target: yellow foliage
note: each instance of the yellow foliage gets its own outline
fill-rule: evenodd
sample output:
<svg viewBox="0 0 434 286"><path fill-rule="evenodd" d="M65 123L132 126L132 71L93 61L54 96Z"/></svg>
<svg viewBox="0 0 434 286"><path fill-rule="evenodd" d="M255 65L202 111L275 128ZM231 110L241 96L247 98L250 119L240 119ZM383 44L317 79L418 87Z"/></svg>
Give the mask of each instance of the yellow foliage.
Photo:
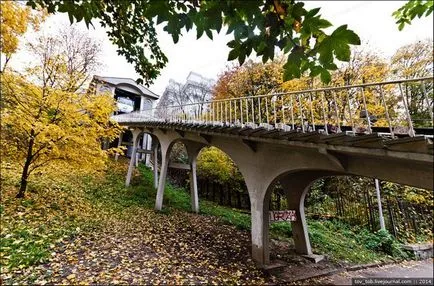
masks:
<svg viewBox="0 0 434 286"><path fill-rule="evenodd" d="M19 42L19 37L23 35L28 29L29 25L35 29L38 29L40 24L45 18L46 14L42 12L32 13L31 8L25 6L22 2L14 1L1 1L1 16L0 25L1 41L0 39L1 52L8 57L12 54L16 52Z"/></svg>
<svg viewBox="0 0 434 286"><path fill-rule="evenodd" d="M121 130L117 123L109 119L115 108L114 100L108 95L82 94L71 93L48 87L41 87L29 82L23 77L10 73L3 73L1 77L2 83L1 89L2 95L1 156L7 161L20 163L23 168L23 179L27 182L27 177L36 170L41 173L59 174L60 177L63 172L71 172L92 173L104 167L108 152L101 149L102 140L112 140L118 136Z"/></svg>
<svg viewBox="0 0 434 286"><path fill-rule="evenodd" d="M199 153L197 161L197 168L199 176L208 178L214 181L222 184L231 181L242 181L242 177L238 169L235 164L230 157L223 152L217 148L213 147L208 147L210 148L205 148Z"/></svg>

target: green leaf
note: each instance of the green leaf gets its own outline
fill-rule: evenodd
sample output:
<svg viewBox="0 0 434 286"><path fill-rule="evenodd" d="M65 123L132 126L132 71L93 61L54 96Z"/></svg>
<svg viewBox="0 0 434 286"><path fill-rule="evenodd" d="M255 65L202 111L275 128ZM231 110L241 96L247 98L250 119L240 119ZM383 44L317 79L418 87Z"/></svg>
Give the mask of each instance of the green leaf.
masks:
<svg viewBox="0 0 434 286"><path fill-rule="evenodd" d="M244 63L246 56L246 55L247 54L243 53L239 55L238 59L240 66Z"/></svg>
<svg viewBox="0 0 434 286"><path fill-rule="evenodd" d="M332 39L330 39L330 36L328 36L322 41L318 48L319 58L319 62L324 65L325 64L327 64L333 61L333 48Z"/></svg>
<svg viewBox="0 0 434 286"><path fill-rule="evenodd" d="M323 69L323 68L319 66L312 66L310 69L311 73L310 71L310 77L315 77L321 73Z"/></svg>
<svg viewBox="0 0 434 286"><path fill-rule="evenodd" d="M197 27L197 39L201 38L201 36L202 36L204 31L202 27L198 26Z"/></svg>
<svg viewBox="0 0 434 286"><path fill-rule="evenodd" d="M316 15L320 10L320 8L315 8L310 10L309 10L306 15L306 19L308 17L312 17Z"/></svg>
<svg viewBox="0 0 434 286"><path fill-rule="evenodd" d="M235 48L236 44L237 46L237 41L233 40L232 40L228 42L227 45L227 46L231 48Z"/></svg>
<svg viewBox="0 0 434 286"><path fill-rule="evenodd" d="M301 68L302 59L304 55L303 49L299 47L295 47L288 56L286 64L284 66L284 76L283 74L284 81L290 80L291 79L300 77L301 75L300 66Z"/></svg>
<svg viewBox="0 0 434 286"><path fill-rule="evenodd" d="M327 84L330 83L331 79L331 75L330 72L325 69L324 68L321 72L321 80L322 82Z"/></svg>
<svg viewBox="0 0 434 286"><path fill-rule="evenodd" d="M325 65L324 63L324 68L326 68L328 70L337 70L338 68L336 64L334 63L326 63Z"/></svg>
<svg viewBox="0 0 434 286"><path fill-rule="evenodd" d="M347 63L350 59L351 55L350 47L347 45L337 45L335 48L335 54L337 59L341 61L346 61Z"/></svg>
<svg viewBox="0 0 434 286"><path fill-rule="evenodd" d="M351 30L347 29L347 25L343 25L339 27L332 33L331 37L335 40L341 41L350 44L356 45L360 45L361 42L359 36Z"/></svg>
<svg viewBox="0 0 434 286"><path fill-rule="evenodd" d="M208 37L208 38L212 40L213 38L212 31L210 30L206 30L205 32Z"/></svg>
<svg viewBox="0 0 434 286"><path fill-rule="evenodd" d="M237 49L232 49L229 54L228 57L228 61L231 61L239 57L238 56L239 53Z"/></svg>

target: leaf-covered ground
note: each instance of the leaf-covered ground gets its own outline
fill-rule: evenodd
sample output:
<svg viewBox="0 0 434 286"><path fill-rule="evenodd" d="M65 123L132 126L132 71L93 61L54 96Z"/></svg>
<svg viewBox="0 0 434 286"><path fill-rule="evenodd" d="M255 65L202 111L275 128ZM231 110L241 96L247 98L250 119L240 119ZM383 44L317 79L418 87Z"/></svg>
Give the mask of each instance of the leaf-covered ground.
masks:
<svg viewBox="0 0 434 286"><path fill-rule="evenodd" d="M2 183L5 189L2 195L2 279L4 284L91 284L95 283L148 284L263 284L270 280L256 268L249 255L250 243L249 232L239 230L233 226L224 223L218 218L211 216L197 215L166 206L166 212L157 213L152 210L153 194L137 193L135 188L126 189L122 186L123 182L122 177L123 168L112 164L107 176L98 180L90 177L86 180L49 188L43 183L34 185L24 201L12 198L16 190L13 175L3 179ZM143 183L143 188L148 189L147 183L136 178L136 183ZM169 196L169 201L177 198ZM50 181L50 186L57 185Z"/></svg>
<svg viewBox="0 0 434 286"><path fill-rule="evenodd" d="M111 283L136 284L281 284L288 276L292 282L298 275L304 276L335 266L337 261L362 263L388 260L388 257L365 247L363 240L367 236L361 232L355 233L346 226L334 222L310 221L309 232L315 253L327 254L330 259L314 265L296 255L292 255L293 246L290 236L291 231L290 224L284 223L271 224L270 231L273 241L285 241L272 244L271 259L287 262L284 275L268 276L256 268L250 257L250 216L245 213L201 200L201 215L190 213L190 198L187 192L168 185L165 192L163 213L153 211L156 192L152 186L152 172L141 165L133 178L131 187L124 188L124 178L126 171L126 162L111 162L106 172L84 176L56 177L44 176L34 177L24 200L15 200L19 178L17 170L11 165L2 164L2 198L0 210L2 216L0 237L1 255L1 279L4 284L107 284Z"/></svg>
<svg viewBox="0 0 434 286"><path fill-rule="evenodd" d="M112 220L110 225L94 232L84 232L54 248L52 256L47 263L21 270L16 270L3 276L4 283L15 282L21 283L32 282L39 284L49 283L64 284L86 283L171 284L211 284L232 283L261 284L265 283L263 274L257 270L249 257L249 235L230 226L221 224L216 218L201 216L175 211L167 215L140 208L132 208L129 220Z"/></svg>

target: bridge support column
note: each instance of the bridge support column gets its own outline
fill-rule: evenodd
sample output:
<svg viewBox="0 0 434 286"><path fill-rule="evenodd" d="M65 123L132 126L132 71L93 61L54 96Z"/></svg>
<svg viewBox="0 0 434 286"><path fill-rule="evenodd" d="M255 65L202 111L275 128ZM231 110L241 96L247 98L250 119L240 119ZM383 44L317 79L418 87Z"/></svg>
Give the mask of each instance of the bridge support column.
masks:
<svg viewBox="0 0 434 286"><path fill-rule="evenodd" d="M184 145L186 146L190 168L190 185L191 203L192 211L196 213L200 212L199 211L199 201L196 170L197 156L198 154L204 145L192 142L185 142Z"/></svg>
<svg viewBox="0 0 434 286"><path fill-rule="evenodd" d="M139 140L139 136L141 132L142 131L138 129L134 129L132 130L133 140L133 147L131 155L130 160L128 171L127 173L125 185L128 186L130 185L131 178L134 166L135 165L137 149Z"/></svg>
<svg viewBox="0 0 434 286"><path fill-rule="evenodd" d="M163 203L164 192L165 188L167 173L170 157L171 146L170 142L165 142L164 140L160 140L161 151L162 157L162 161L160 171L159 181L156 198L155 209L156 210L161 211Z"/></svg>
<svg viewBox="0 0 434 286"><path fill-rule="evenodd" d="M154 182L154 188L157 189L158 187L158 144L156 141L153 145L153 154L154 160L153 164Z"/></svg>
<svg viewBox="0 0 434 286"><path fill-rule="evenodd" d="M292 232L295 248L297 253L311 256L312 252L310 241L308 234L308 229L305 215L304 200L311 184L321 176L309 173L308 174L299 174L295 176L292 176L281 179L280 182L287 195L288 209L295 210L296 212L297 220L292 222L291 221Z"/></svg>
<svg viewBox="0 0 434 286"><path fill-rule="evenodd" d="M118 148L121 147L123 138L123 131L119 136L118 146L117 146ZM116 153L115 156L115 161L118 161L119 153Z"/></svg>
<svg viewBox="0 0 434 286"><path fill-rule="evenodd" d="M259 198L251 198L251 225L252 247L252 258L259 267L262 267L270 263L269 252L269 210L268 201L264 204L265 199Z"/></svg>
<svg viewBox="0 0 434 286"><path fill-rule="evenodd" d="M254 167L247 161L244 163L239 163L238 165L244 177L249 194L251 211L251 232L252 248L251 250L252 258L258 267L263 267L270 263L269 248L269 201L270 195L267 191L272 179L268 174L264 174L263 169L258 169Z"/></svg>

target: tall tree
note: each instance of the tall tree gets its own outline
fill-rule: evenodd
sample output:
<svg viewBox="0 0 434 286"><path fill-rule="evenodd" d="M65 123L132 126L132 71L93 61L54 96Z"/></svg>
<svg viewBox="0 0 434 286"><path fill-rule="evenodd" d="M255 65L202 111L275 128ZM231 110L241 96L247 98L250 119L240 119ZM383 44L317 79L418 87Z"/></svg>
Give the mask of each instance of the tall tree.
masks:
<svg viewBox="0 0 434 286"><path fill-rule="evenodd" d="M110 117L115 109L113 99L108 96L98 96L91 93L75 93L82 84L82 80L88 76L87 61L78 61L87 56L87 47L70 52L65 47L62 42L54 37L39 37L37 42L31 45L37 64L26 69L25 73L21 75L10 72L2 72L1 99L2 110L1 133L1 152L2 158L19 162L22 167L22 171L20 187L17 197L24 197L29 177L36 171L56 173L62 170L78 170L89 172L102 168L109 151L101 150L101 141L105 139L112 140L119 135L120 129L117 123L111 121Z"/></svg>
<svg viewBox="0 0 434 286"><path fill-rule="evenodd" d="M28 44L30 53L35 57L38 66L42 63L44 67L41 74L35 74L35 77L39 75L38 82L43 85L48 85L53 88L57 88L69 92L75 92L82 90L93 74L98 70L102 63L100 57L102 51L101 44L86 33L78 29L76 25L61 26L57 32L47 35L39 35L35 41Z"/></svg>
<svg viewBox="0 0 434 286"><path fill-rule="evenodd" d="M394 77L407 79L423 77L432 77L433 71L433 44L432 39L427 39L425 40L406 45L398 49L391 59L391 72ZM407 84L403 85L404 96L409 108L410 114L416 126L433 126L432 118L433 102L433 86L432 81L426 81L423 86L416 84Z"/></svg>
<svg viewBox="0 0 434 286"><path fill-rule="evenodd" d="M118 136L120 132L118 125L109 119L115 108L112 97L106 96L97 96L90 94L76 94L45 86L38 86L27 81L25 77L6 72L2 74L2 84L1 88L2 96L1 147L1 154L4 160L12 160L21 164L22 168L20 187L17 197L24 197L29 177L36 171L55 173L65 169L92 172L103 167L108 153L101 149L101 139L106 138L112 140Z"/></svg>
<svg viewBox="0 0 434 286"><path fill-rule="evenodd" d="M281 87L283 74L283 62L282 58L279 58L264 64L250 60L243 65L230 67L220 75L218 80L214 88L214 94L213 98L217 100L222 99L233 98L266 94L280 89Z"/></svg>
<svg viewBox="0 0 434 286"><path fill-rule="evenodd" d="M350 45L360 45L360 38L344 24L328 34L325 29L331 27L331 23L321 17L319 8L307 10L302 2L292 0L208 1L191 0L187 1L152 1L148 0L114 1L95 0L89 1L73 1L29 0L28 4L34 7L46 7L49 13L67 12L71 22L84 20L87 25L91 24L92 19L99 19L103 27L107 28L109 37L118 48L118 53L125 56L127 61L136 65L136 70L143 78L146 84L150 84L158 75L168 60L160 48L157 38L156 25L163 24L164 30L172 36L174 43L178 41L184 30L189 31L195 25L198 39L205 33L212 40L214 31L219 33L223 26L227 26L227 33L233 35L234 39L226 44L231 48L227 60L238 60L241 65L253 51L262 58L263 62L274 58L276 48L287 54L284 77L286 80L301 76L304 72L309 71L311 76L321 76L321 80L327 83L330 79L330 70L336 69L335 60L348 61L350 57Z"/></svg>

